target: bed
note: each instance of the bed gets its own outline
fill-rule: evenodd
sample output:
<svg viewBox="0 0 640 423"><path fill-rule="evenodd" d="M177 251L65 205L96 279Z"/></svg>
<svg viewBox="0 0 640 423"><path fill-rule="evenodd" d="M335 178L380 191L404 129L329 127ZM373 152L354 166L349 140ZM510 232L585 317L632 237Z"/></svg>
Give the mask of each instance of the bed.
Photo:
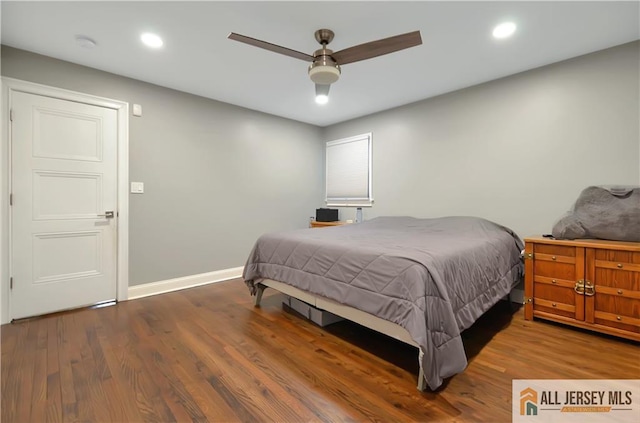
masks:
<svg viewBox="0 0 640 423"><path fill-rule="evenodd" d="M460 333L508 293L523 277L523 266L520 254L524 244L511 229L481 218L456 216L430 219L420 219L409 217L379 217L362 223L319 229L308 229L266 234L257 240L244 268L243 277L258 305L264 289L270 287L322 309L349 319L418 347L420 371L417 387L422 390L427 386L435 391L445 379L462 371L468 365Z"/></svg>

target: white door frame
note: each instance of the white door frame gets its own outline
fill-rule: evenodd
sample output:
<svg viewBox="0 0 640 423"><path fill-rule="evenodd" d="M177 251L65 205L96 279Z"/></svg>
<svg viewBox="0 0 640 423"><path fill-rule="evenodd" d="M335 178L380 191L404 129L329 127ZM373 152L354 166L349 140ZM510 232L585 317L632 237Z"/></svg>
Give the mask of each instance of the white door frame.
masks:
<svg viewBox="0 0 640 423"><path fill-rule="evenodd" d="M116 110L118 127L117 136L117 209L118 213L116 239L117 239L116 274L117 286L116 297L118 301L128 300L128 257L129 213L128 209L129 129L129 103L110 99L24 81L11 78L1 77L2 93L1 127L2 129L0 151L0 324L10 323L11 317L11 309L9 280L11 275L10 238L11 225L9 203L9 196L11 183L10 138L9 112L11 103L12 93L20 92L50 97L82 103Z"/></svg>

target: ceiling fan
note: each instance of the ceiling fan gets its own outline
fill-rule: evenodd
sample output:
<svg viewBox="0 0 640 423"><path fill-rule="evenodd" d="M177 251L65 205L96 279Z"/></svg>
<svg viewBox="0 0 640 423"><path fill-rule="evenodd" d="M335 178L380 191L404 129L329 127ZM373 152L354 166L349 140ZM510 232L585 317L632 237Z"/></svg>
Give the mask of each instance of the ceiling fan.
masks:
<svg viewBox="0 0 640 423"><path fill-rule="evenodd" d="M236 33L229 33L228 38L237 41L302 60L311 62L308 71L310 78L316 85L316 102L323 104L328 101L328 94L330 85L339 79L341 72L340 66L355 62L369 59L423 44L419 30L370 42L351 47L335 52L326 47L334 39L334 32L328 29L320 29L315 32L315 39L323 46L311 55Z"/></svg>

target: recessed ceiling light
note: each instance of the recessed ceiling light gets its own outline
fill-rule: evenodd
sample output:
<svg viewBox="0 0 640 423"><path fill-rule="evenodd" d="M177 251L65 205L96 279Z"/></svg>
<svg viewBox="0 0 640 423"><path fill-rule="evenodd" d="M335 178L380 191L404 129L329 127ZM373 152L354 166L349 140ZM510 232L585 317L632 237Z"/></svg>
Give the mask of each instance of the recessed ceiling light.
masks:
<svg viewBox="0 0 640 423"><path fill-rule="evenodd" d="M75 38L77 44L82 47L84 48L91 49L95 47L97 43L92 39L84 35L77 35Z"/></svg>
<svg viewBox="0 0 640 423"><path fill-rule="evenodd" d="M516 25L512 22L506 22L496 26L493 31L493 36L496 38L501 39L509 37L514 33L516 29Z"/></svg>
<svg viewBox="0 0 640 423"><path fill-rule="evenodd" d="M141 35L141 39L143 43L149 47L154 48L159 48L163 46L163 41L158 35L151 33L145 33Z"/></svg>

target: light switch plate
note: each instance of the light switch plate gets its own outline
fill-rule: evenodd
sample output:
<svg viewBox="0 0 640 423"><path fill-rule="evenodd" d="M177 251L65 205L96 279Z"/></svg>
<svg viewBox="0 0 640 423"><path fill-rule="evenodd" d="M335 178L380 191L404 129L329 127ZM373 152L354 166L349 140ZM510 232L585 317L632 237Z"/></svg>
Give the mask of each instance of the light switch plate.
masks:
<svg viewBox="0 0 640 423"><path fill-rule="evenodd" d="M144 183L142 182L131 182L131 193L135 193L139 194L144 193Z"/></svg>
<svg viewBox="0 0 640 423"><path fill-rule="evenodd" d="M133 104L133 115L138 117L142 116L142 106L139 104Z"/></svg>

